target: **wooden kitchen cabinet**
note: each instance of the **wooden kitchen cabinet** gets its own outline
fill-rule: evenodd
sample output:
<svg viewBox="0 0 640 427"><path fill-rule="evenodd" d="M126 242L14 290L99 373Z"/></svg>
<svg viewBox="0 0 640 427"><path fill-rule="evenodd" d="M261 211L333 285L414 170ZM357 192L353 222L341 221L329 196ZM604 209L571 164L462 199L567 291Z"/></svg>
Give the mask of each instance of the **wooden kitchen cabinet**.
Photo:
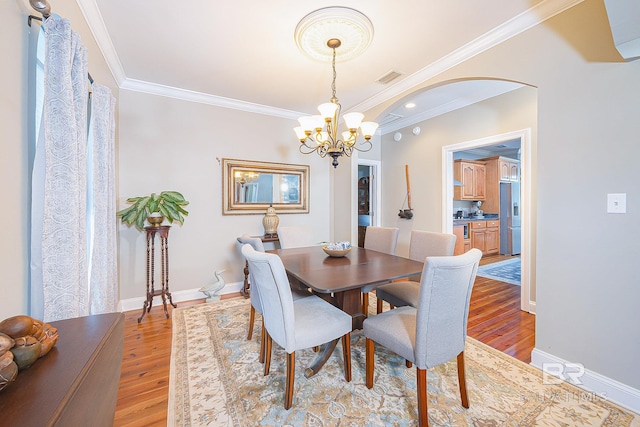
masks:
<svg viewBox="0 0 640 427"><path fill-rule="evenodd" d="M486 248L486 254L495 254L499 253L500 243L500 230L499 221L487 221L486 236L485 240Z"/></svg>
<svg viewBox="0 0 640 427"><path fill-rule="evenodd" d="M498 162L499 166L499 177L500 181L509 182L519 182L519 161L513 159L503 158L499 158Z"/></svg>
<svg viewBox="0 0 640 427"><path fill-rule="evenodd" d="M499 156L494 157L480 159L486 164L485 197L482 209L488 213L500 213L500 183L505 182L519 182L520 167L519 160Z"/></svg>
<svg viewBox="0 0 640 427"><path fill-rule="evenodd" d="M468 228L468 224L463 225L453 225L453 234L457 236L453 255L459 255L464 253L471 249L471 240L467 233L465 233L465 228ZM467 234L467 238L465 238L465 234Z"/></svg>
<svg viewBox="0 0 640 427"><path fill-rule="evenodd" d="M500 242L500 231L499 220L489 220L485 221L474 221L470 222L470 228L471 246L480 250L486 255L496 254L499 252Z"/></svg>
<svg viewBox="0 0 640 427"><path fill-rule="evenodd" d="M471 161L467 160L456 160L454 163L454 179L460 181L463 185L454 187L454 200L485 200L486 196L486 167L484 162Z"/></svg>

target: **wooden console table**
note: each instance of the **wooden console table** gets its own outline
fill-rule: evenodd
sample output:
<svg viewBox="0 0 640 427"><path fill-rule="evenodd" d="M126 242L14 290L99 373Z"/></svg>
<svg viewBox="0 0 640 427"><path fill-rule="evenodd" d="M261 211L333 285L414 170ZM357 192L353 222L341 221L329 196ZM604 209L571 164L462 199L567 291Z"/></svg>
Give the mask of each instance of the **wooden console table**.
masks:
<svg viewBox="0 0 640 427"><path fill-rule="evenodd" d="M19 372L16 380L0 393L0 424L8 426L113 426L121 370L124 330L124 313L110 313L52 322L50 324L58 329L59 338L57 343L48 354L39 359L30 367Z"/></svg>
<svg viewBox="0 0 640 427"><path fill-rule="evenodd" d="M244 272L244 278L243 287L240 292L245 298L250 298L250 284L248 279L249 275L248 263L245 259L245 264L243 272ZM269 235L266 234L262 236L250 236L253 237L260 238L264 243L271 242L275 243L280 241L277 233Z"/></svg>
<svg viewBox="0 0 640 427"><path fill-rule="evenodd" d="M169 318L167 303L167 297L170 304L176 309L177 305L173 303L171 295L169 291L168 265L168 237L170 226L145 226L147 247L146 272L146 299L144 303L141 316L137 319L139 324L145 315L151 310L154 296L161 295L166 318ZM155 290L155 235L159 234L161 249L161 289Z"/></svg>

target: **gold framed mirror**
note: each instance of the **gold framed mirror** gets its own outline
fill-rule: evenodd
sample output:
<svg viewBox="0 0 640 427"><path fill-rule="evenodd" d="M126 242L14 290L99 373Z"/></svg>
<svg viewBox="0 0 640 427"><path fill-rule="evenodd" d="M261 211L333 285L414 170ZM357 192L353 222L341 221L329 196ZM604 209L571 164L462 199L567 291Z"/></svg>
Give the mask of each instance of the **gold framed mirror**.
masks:
<svg viewBox="0 0 640 427"><path fill-rule="evenodd" d="M267 208L272 205L278 214L297 213L309 213L309 165L302 165L222 158L223 207L223 215L256 214L264 214Z"/></svg>

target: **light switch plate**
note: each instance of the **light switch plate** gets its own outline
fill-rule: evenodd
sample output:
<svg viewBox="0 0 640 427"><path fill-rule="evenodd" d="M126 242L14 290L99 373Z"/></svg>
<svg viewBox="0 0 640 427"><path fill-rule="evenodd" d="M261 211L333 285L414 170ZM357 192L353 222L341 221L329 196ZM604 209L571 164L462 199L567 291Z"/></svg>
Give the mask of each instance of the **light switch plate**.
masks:
<svg viewBox="0 0 640 427"><path fill-rule="evenodd" d="M617 193L613 194L607 194L607 213L626 213L626 193Z"/></svg>

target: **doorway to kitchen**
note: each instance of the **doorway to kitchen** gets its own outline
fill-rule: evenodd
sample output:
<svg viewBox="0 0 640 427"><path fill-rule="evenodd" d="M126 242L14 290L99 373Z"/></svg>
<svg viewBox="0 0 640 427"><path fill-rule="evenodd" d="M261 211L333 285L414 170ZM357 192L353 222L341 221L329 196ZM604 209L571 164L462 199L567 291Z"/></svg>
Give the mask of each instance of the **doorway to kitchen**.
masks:
<svg viewBox="0 0 640 427"><path fill-rule="evenodd" d="M504 144L510 141L520 141L520 199L519 214L520 218L521 272L521 309L535 314L535 302L532 298L531 289L536 287L532 282L532 260L536 258L533 253L532 231L533 208L531 190L531 129L524 129L516 131L450 145L443 147L442 164L444 188L442 204L443 208L443 230L453 231L453 218L458 209L454 212L453 203L454 194L453 163L455 153L473 150L480 150ZM476 204L474 212L482 211Z"/></svg>

